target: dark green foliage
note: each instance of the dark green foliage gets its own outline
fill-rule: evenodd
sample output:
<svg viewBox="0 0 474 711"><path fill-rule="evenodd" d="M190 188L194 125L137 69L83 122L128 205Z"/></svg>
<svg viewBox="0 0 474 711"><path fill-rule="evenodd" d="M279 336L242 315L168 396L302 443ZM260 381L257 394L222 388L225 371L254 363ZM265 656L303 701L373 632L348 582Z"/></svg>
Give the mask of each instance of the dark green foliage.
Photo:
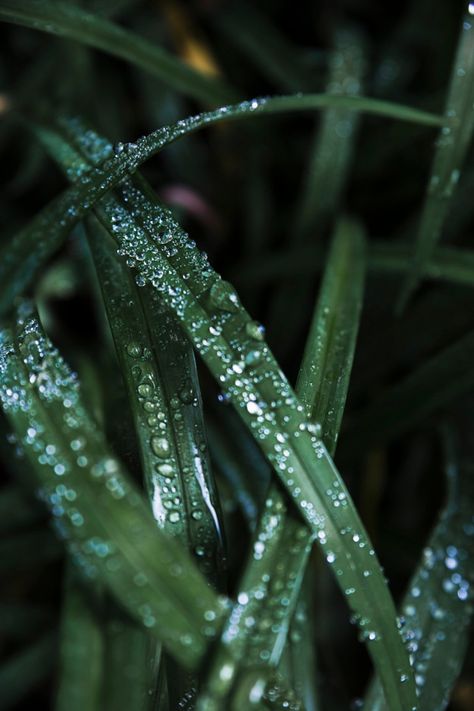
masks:
<svg viewBox="0 0 474 711"><path fill-rule="evenodd" d="M469 684L474 542L472 467L473 314L474 254L464 239L473 218L465 197L473 180L469 164L473 101L472 4L440 11L426 45L432 50L447 36L436 70L423 72L409 43L423 47L416 30L426 20L423 2L397 9L393 36L376 13L330 10L316 33L276 7L188 5L171 0L158 11L141 2L0 0L0 19L7 21L7 48L19 70L7 70L0 143L6 153L7 183L2 199L8 229L0 245L0 340L1 456L7 482L0 491L1 578L6 584L0 603L2 710L45 701L58 710L143 711L273 709L320 711L363 707L367 711L464 711L462 699L474 690ZM422 199L435 129L439 130L426 197ZM14 154L22 157L20 173L7 173ZM450 81L448 77L459 22L461 29ZM455 244L438 246L443 233ZM407 156L415 141L420 156Z"/></svg>

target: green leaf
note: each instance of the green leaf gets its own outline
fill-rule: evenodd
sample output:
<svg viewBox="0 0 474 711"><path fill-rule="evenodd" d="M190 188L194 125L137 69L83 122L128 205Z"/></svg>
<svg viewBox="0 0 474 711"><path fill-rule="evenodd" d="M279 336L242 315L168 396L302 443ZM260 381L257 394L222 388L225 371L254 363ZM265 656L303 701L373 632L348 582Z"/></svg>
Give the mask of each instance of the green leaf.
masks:
<svg viewBox="0 0 474 711"><path fill-rule="evenodd" d="M474 97L474 31L473 27L472 4L469 3L463 18L456 55L453 64L450 83L445 110L445 124L442 128L436 145L430 177L417 235L409 273L402 287L397 308L402 310L424 275L425 268L441 235L451 204L452 199L471 140L474 127L474 115L472 108Z"/></svg>
<svg viewBox="0 0 474 711"><path fill-rule="evenodd" d="M21 442L38 478L42 497L52 510L59 534L65 538L70 554L87 576L102 580L131 614L158 636L175 656L190 667L198 664L208 644L208 635L214 635L226 604L212 592L179 544L165 536L158 530L145 502L125 473L122 466L109 452L101 434L83 407L77 380L45 336L29 308L24 307L18 315L16 340L6 328L1 333L0 381L3 409ZM205 615L213 617L207 623Z"/></svg>
<svg viewBox="0 0 474 711"><path fill-rule="evenodd" d="M69 38L105 52L131 63L152 74L173 89L205 104L223 104L234 98L233 92L218 81L194 70L154 44L111 22L100 16L89 13L72 3L56 2L52 0L0 0L0 20L11 22L42 31Z"/></svg>

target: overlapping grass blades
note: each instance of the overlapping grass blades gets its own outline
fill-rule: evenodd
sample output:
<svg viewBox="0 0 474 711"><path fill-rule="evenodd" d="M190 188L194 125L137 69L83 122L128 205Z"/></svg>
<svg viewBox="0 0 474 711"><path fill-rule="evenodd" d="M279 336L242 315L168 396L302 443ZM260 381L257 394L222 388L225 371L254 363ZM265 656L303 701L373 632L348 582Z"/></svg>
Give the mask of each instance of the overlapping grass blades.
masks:
<svg viewBox="0 0 474 711"><path fill-rule="evenodd" d="M411 269L403 285L399 301L399 309L403 308L424 274L425 268L432 255L434 247L441 237L443 226L451 205L451 200L460 176L460 172L470 144L474 127L474 117L472 109L474 98L474 51L473 4L465 2L466 10L462 22L457 52L454 60L445 110L446 123L442 128L436 146L431 173L418 229Z"/></svg>
<svg viewBox="0 0 474 711"><path fill-rule="evenodd" d="M265 343L261 329L244 310L233 287L214 273L205 256L199 252L168 211L159 204L148 190L146 195L129 180L117 190L123 207L104 207L121 255L127 258L127 264L137 270L137 283L144 287L148 282L156 289L163 301L181 322L183 328L276 471L335 571L337 580L357 618L378 672L383 680L384 690L394 709L415 706L413 684L400 684L400 675L411 679L411 672L398 627L393 603L373 550L343 482L313 425L309 424L303 408Z"/></svg>
<svg viewBox="0 0 474 711"><path fill-rule="evenodd" d="M97 159L105 159L100 168L90 174L78 173L79 182L60 195L41 211L33 221L11 239L0 253L0 278L3 288L0 298L0 314L9 309L15 296L21 293L30 286L34 277L52 254L58 249L75 224L85 216L99 199L148 159L179 138L217 122L247 118L261 115L313 110L336 107L377 114L400 120L413 121L429 126L441 125L443 117L388 102L358 97L310 94L264 99L255 99L194 116L158 130L132 144L117 146L117 155L110 157L110 150L104 152L104 144L99 141Z"/></svg>
<svg viewBox="0 0 474 711"><path fill-rule="evenodd" d="M405 620L404 634L414 659L415 677L418 689L418 707L420 711L442 711L448 704L452 689L462 666L468 641L468 632L472 614L472 595L473 575L471 561L474 554L474 519L472 509L473 484L472 479L472 446L466 434L465 424L457 427L451 423L443 428L446 454L447 496L446 504L432 533L423 550L421 562L412 577L400 608ZM379 685L375 684L368 694L367 708L376 711L387 708L384 703ZM462 411L457 422L463 422L467 411L472 412L472 403Z"/></svg>
<svg viewBox="0 0 474 711"><path fill-rule="evenodd" d="M209 77L194 70L170 54L148 41L99 16L87 12L75 4L55 1L31 0L1 0L0 5L0 20L16 23L28 27L72 39L125 60L152 74L173 89L206 105L213 105L225 103L235 98L233 91L214 78Z"/></svg>
<svg viewBox="0 0 474 711"><path fill-rule="evenodd" d="M3 329L1 335L1 393L3 409L22 444L39 481L41 494L52 511L59 534L64 537L71 554L86 575L101 579L133 616L152 631L159 626L159 638L188 667L198 664L225 608L225 603L210 590L182 547L158 531L147 505L116 459L109 452L100 433L83 406L77 381L56 350L44 335L38 322L25 304L17 315L15 337L9 329Z"/></svg>

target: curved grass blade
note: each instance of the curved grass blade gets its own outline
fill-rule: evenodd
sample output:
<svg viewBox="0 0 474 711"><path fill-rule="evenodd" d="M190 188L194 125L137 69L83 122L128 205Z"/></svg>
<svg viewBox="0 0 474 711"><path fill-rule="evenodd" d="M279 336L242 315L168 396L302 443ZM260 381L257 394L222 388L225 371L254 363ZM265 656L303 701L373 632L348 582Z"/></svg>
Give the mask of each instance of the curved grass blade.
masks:
<svg viewBox="0 0 474 711"><path fill-rule="evenodd" d="M0 687L2 691L0 699L0 711L8 711L16 706L35 686L49 675L53 670L56 647L56 634L49 632L31 645L17 653L0 667Z"/></svg>
<svg viewBox="0 0 474 711"><path fill-rule="evenodd" d="M362 302L365 271L365 242L361 227L356 223L342 219L338 224L325 271L318 300L297 381L296 389L310 419L321 425L323 440L329 452L334 453L346 399L356 340Z"/></svg>
<svg viewBox="0 0 474 711"><path fill-rule="evenodd" d="M1 396L4 411L23 445L40 483L42 496L52 510L58 532L64 537L72 557L87 575L103 580L129 612L152 632L156 632L165 645L182 663L192 667L198 663L208 644L208 635L213 636L226 604L210 590L182 547L159 532L143 499L124 473L119 462L110 455L100 434L83 407L76 379L49 341L45 338L37 321L28 310L17 317L18 341L14 341L8 330L1 332ZM213 616L213 621L206 621L205 614Z"/></svg>
<svg viewBox="0 0 474 711"><path fill-rule="evenodd" d="M414 706L412 684L401 685L398 678L403 674L412 677L397 625L393 603L365 532L347 491L322 442L308 425L303 409L262 338L261 330L243 309L233 288L214 273L205 255L198 253L168 211L136 188L127 185L121 188L123 202L130 208L115 211L110 215L121 254L138 269L137 284L151 283L177 317L228 397L256 439L265 455L276 470L314 535L326 551L327 560L335 566L337 579L361 625L378 671L382 677L386 694L395 709ZM150 240L148 232L135 230L138 221L156 237Z"/></svg>
<svg viewBox="0 0 474 711"><path fill-rule="evenodd" d="M474 372L472 366L474 355L474 331L470 330L467 334L420 366L402 381L383 392L364 410L354 414L344 435L344 452L353 456L363 451L375 443L386 442L408 430L439 409L448 405L458 397L464 395L474 387Z"/></svg>
<svg viewBox="0 0 474 711"><path fill-rule="evenodd" d="M103 640L102 627L97 609L98 599L95 600L91 590L87 590L78 579L77 573L69 565L65 574L60 634L60 675L54 711L81 711L85 710L98 711L101 707L101 695Z"/></svg>
<svg viewBox="0 0 474 711"><path fill-rule="evenodd" d="M75 4L43 0L0 0L0 20L14 23L38 30L69 38L105 52L131 63L152 74L173 89L205 104L223 104L235 98L233 92L215 79L195 71L170 54L143 38L99 16L85 11Z"/></svg>
<svg viewBox="0 0 474 711"><path fill-rule="evenodd" d="M96 157L105 159L103 165L91 175L78 174L79 181L56 198L38 214L35 219L5 245L0 254L0 280L3 286L0 296L0 314L9 310L15 297L25 291L43 265L60 246L72 229L91 209L96 202L149 158L177 139L212 124L223 121L243 119L261 115L313 110L331 107L345 108L387 116L395 119L418 122L428 126L438 126L443 119L435 115L387 102L364 98L314 94L251 100L185 119L172 126L167 126L138 140L136 144L126 144L117 147L117 155L111 158L108 148ZM99 145L98 151L105 149Z"/></svg>
<svg viewBox="0 0 474 711"><path fill-rule="evenodd" d="M414 658L419 697L418 704L420 711L442 711L448 705L452 689L461 669L469 639L469 627L473 612L472 603L474 540L472 461L472 446L467 438L461 441L458 432L448 426L444 431L446 455L447 501L438 522L423 551L422 559L410 582L402 603L401 609L406 621L404 633ZM379 685L375 683L369 692L366 706L373 711L378 711L385 708Z"/></svg>
<svg viewBox="0 0 474 711"><path fill-rule="evenodd" d="M474 37L472 3L465 3L466 9L461 28L456 55L453 65L445 110L446 125L442 127L436 146L430 178L416 239L411 269L402 287L397 308L402 310L419 283L435 246L440 239L451 202L471 140L474 127L474 115L472 108L474 97Z"/></svg>

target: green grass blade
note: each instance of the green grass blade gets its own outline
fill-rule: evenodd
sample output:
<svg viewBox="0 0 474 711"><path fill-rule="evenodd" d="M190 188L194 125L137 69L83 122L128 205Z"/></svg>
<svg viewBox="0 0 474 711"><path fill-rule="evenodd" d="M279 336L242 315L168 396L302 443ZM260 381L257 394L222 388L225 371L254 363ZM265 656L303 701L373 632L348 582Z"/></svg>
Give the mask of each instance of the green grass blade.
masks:
<svg viewBox="0 0 474 711"><path fill-rule="evenodd" d="M346 456L358 454L374 444L388 441L408 430L470 390L474 384L474 375L472 364L474 357L474 332L471 331L421 365L403 380L382 392L376 398L366 409L353 415L344 436L344 452Z"/></svg>
<svg viewBox="0 0 474 711"><path fill-rule="evenodd" d="M472 109L474 98L474 37L472 3L465 3L466 9L461 28L456 55L454 60L445 110L445 124L442 128L436 146L430 178L417 235L411 269L403 285L399 300L398 308L402 310L418 285L435 246L441 237L444 224L450 208L452 199L471 140L474 127L474 115Z"/></svg>
<svg viewBox="0 0 474 711"><path fill-rule="evenodd" d="M0 278L3 288L0 298L0 313L8 311L16 295L23 293L31 284L35 276L47 260L59 247L77 222L85 216L105 193L120 183L128 174L133 172L145 161L179 138L216 122L242 119L262 115L314 110L336 107L377 114L395 119L418 122L428 126L440 125L442 117L391 103L366 98L314 94L251 100L186 119L172 126L166 126L132 144L119 147L117 155L111 158L107 149L102 155L105 160L101 171L97 170L93 176L80 176L80 183L72 186L43 209L30 224L18 233L0 252Z"/></svg>
<svg viewBox="0 0 474 711"><path fill-rule="evenodd" d="M98 601L91 590L87 590L78 578L77 573L68 567L65 574L60 634L60 672L55 707L55 711L81 711L85 710L98 711L101 707L101 695L103 640L102 627L98 611Z"/></svg>
<svg viewBox="0 0 474 711"><path fill-rule="evenodd" d="M250 560L239 583L237 599L223 631L220 644L215 653L207 681L198 703L198 710L212 711L224 708L241 708L245 705L257 703L262 699L267 679L279 662L296 601L293 589L299 589L312 540L307 529L299 520L288 514L287 506L277 487L272 487L260 519L258 528L251 544Z"/></svg>
<svg viewBox="0 0 474 711"><path fill-rule="evenodd" d="M322 439L332 455L335 449L345 403L352 364L362 303L365 271L365 244L363 232L359 224L346 220L341 220L336 229L320 292L297 381L296 389L310 419L322 426Z"/></svg>
<svg viewBox="0 0 474 711"><path fill-rule="evenodd" d="M2 331L1 378L1 395L4 411L19 438L40 482L43 497L52 510L59 532L65 537L72 556L87 574L102 580L132 615L157 635L177 658L191 667L198 663L207 646L207 634L213 635L226 606L208 587L188 556L178 543L165 537L157 529L147 505L126 475L120 463L110 455L100 434L84 409L75 377L43 334L36 319L28 311L18 318L18 340L16 345L7 330ZM206 624L204 614L213 614L214 619Z"/></svg>
<svg viewBox="0 0 474 711"><path fill-rule="evenodd" d="M132 206L132 213L114 212L110 215L120 253L138 268L137 284L151 283L181 322L188 335L279 475L316 538L323 546L329 561L335 565L338 581L364 629L363 633L394 709L414 702L411 684L400 686L399 673L410 675L410 669L397 626L393 603L365 532L347 491L322 442L308 426L303 409L262 338L261 332L242 307L233 288L214 273L205 257L190 246L187 236L173 219L170 213L148 199L138 189L125 186L122 190L122 200ZM135 230L137 220L158 236L158 242L146 232ZM281 403L277 411L272 406L273 402ZM366 585L368 575L372 585Z"/></svg>
<svg viewBox="0 0 474 711"><path fill-rule="evenodd" d="M221 104L233 99L233 92L216 80L194 70L154 44L111 22L100 16L89 13L72 3L39 0L0 0L0 20L16 23L27 27L65 37L103 51L131 63L152 74L173 89L205 104Z"/></svg>
<svg viewBox="0 0 474 711"><path fill-rule="evenodd" d="M161 657L161 646L150 634L110 601L106 601L107 609L104 616L104 650L102 696L100 709L107 711L127 711L131 709L138 711L153 710Z"/></svg>
<svg viewBox="0 0 474 711"><path fill-rule="evenodd" d="M452 689L461 669L469 639L469 627L472 616L472 594L470 590L474 582L474 577L471 563L474 552L474 531L472 509L474 491L472 481L472 447L467 439L460 441L459 432L454 432L452 428L445 428L445 434L447 455L446 468L448 493L446 505L435 528L425 546L421 562L412 577L400 608L406 621L404 633L413 656L419 695L418 706L421 711L441 711L447 707ZM376 711L385 708L379 685L375 683L368 696L367 708Z"/></svg>
<svg viewBox="0 0 474 711"><path fill-rule="evenodd" d="M295 240L301 241L312 237L311 231L323 225L325 220L332 215L338 205L348 177L355 137L357 132L360 116L347 109L335 107L324 112L321 118L321 123L317 128L313 143L309 150L309 160L305 180L295 218ZM329 77L326 89L330 94L352 97L360 96L363 84L366 63L364 44L360 35L352 30L343 30L335 33L334 46L329 59Z"/></svg>
<svg viewBox="0 0 474 711"><path fill-rule="evenodd" d="M56 635L49 632L30 646L18 652L0 667L0 687L2 691L0 698L0 711L8 711L16 707L26 694L47 677L53 670L56 647Z"/></svg>

